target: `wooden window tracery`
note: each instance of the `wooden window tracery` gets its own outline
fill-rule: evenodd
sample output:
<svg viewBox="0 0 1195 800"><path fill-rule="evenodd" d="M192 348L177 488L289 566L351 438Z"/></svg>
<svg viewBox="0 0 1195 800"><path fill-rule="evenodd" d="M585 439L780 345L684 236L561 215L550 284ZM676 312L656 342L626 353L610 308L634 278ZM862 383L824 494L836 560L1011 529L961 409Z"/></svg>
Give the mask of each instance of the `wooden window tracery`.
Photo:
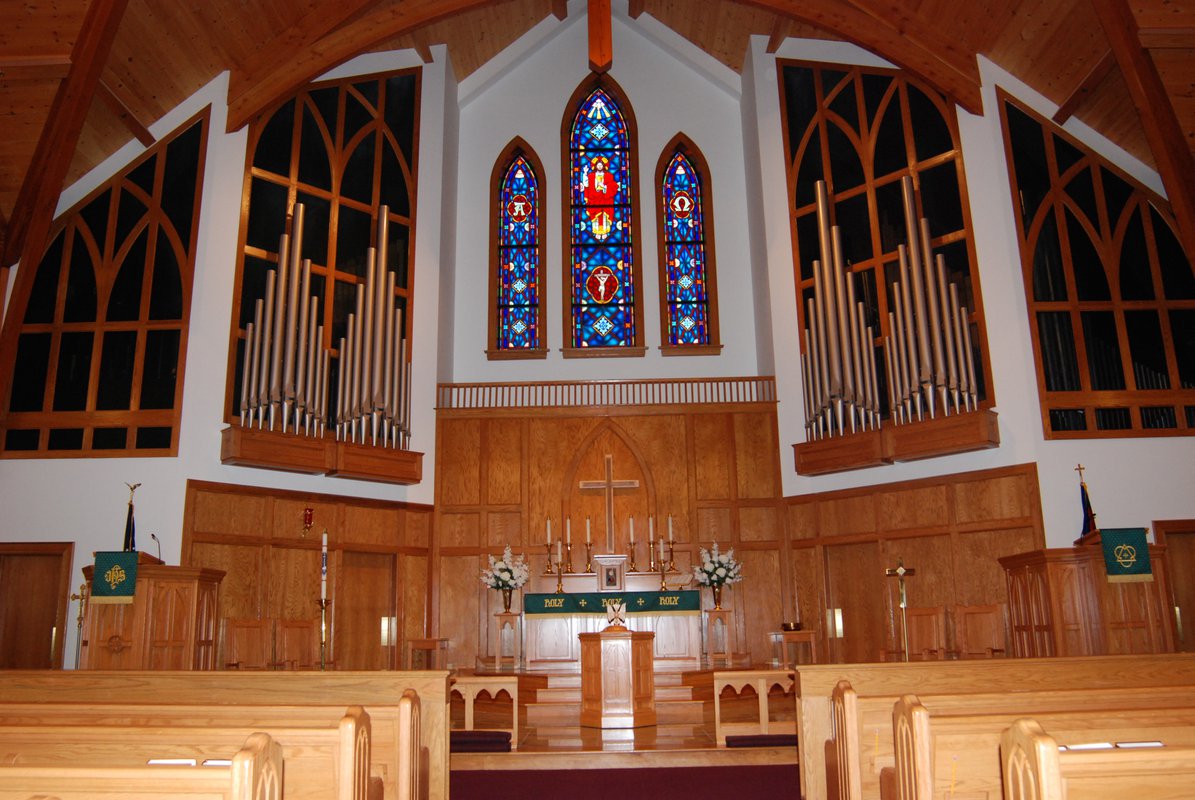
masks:
<svg viewBox="0 0 1195 800"><path fill-rule="evenodd" d="M1090 438L1195 434L1195 273L1177 238L1172 213L1165 201L1050 123L1001 92L1000 105L1018 233L1046 438Z"/></svg>

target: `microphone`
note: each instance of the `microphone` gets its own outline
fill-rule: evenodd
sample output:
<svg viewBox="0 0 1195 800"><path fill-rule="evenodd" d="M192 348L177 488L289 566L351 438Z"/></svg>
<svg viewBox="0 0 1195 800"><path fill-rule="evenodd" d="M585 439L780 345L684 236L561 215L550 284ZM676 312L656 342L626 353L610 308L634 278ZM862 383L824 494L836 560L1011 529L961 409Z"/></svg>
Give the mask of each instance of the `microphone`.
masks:
<svg viewBox="0 0 1195 800"><path fill-rule="evenodd" d="M158 558L161 562L161 545L160 541L152 531L150 534L151 539L157 543L158 549Z"/></svg>

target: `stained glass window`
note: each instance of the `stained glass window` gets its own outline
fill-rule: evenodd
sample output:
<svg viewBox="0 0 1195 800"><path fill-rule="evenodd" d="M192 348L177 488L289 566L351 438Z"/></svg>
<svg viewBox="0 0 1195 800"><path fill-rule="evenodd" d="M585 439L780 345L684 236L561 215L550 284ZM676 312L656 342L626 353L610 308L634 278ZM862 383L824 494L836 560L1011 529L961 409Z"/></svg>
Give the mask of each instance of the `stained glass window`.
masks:
<svg viewBox="0 0 1195 800"><path fill-rule="evenodd" d="M634 210L632 204L633 156L631 135L624 112L611 92L600 86L583 97L574 116L569 135L570 191L570 267L571 273L570 342L571 348L636 348L641 345L635 266Z"/></svg>
<svg viewBox="0 0 1195 800"><path fill-rule="evenodd" d="M496 164L493 187L497 227L489 349L490 358L517 357L543 357L546 348L542 340L541 298L542 294L541 267L543 261L541 221L540 163L531 150L517 138L501 155Z"/></svg>
<svg viewBox="0 0 1195 800"><path fill-rule="evenodd" d="M707 170L696 148L681 135L665 149L657 184L660 188L659 206L661 218L661 302L662 346L665 353L711 352L708 347L718 343L716 312L713 313L714 289L711 240L706 237L711 228L707 222L708 205Z"/></svg>

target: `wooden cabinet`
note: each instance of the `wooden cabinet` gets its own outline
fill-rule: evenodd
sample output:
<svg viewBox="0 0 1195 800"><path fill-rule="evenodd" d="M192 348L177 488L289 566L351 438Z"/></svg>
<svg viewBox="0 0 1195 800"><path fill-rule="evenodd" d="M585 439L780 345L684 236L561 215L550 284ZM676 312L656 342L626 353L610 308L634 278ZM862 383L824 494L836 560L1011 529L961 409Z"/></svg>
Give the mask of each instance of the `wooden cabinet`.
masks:
<svg viewBox="0 0 1195 800"><path fill-rule="evenodd" d="M1105 573L1102 548L1097 543L1068 548L1036 550L999 559L1007 580L1013 656L1026 657L1132 654L1174 652L1174 637L1168 611L1170 594L1164 546L1150 546L1153 582L1110 583Z"/></svg>
<svg viewBox="0 0 1195 800"><path fill-rule="evenodd" d="M134 600L131 604L87 604L83 626L80 660L80 669L143 670L210 670L216 667L216 638L219 587L225 573L219 570L139 562ZM93 566L82 570L90 585Z"/></svg>

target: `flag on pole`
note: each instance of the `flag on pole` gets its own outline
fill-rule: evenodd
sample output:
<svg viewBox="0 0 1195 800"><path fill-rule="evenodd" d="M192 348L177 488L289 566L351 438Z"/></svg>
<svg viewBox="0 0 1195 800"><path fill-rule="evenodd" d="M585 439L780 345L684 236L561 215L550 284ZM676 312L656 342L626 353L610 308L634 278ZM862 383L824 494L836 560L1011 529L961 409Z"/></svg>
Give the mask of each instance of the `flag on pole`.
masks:
<svg viewBox="0 0 1195 800"><path fill-rule="evenodd" d="M1087 487L1085 482L1081 481L1081 501L1083 517L1082 527L1080 538L1098 530L1095 518L1095 514L1092 508Z"/></svg>
<svg viewBox="0 0 1195 800"><path fill-rule="evenodd" d="M135 535L134 505L133 496L136 490L141 484L138 483L134 484L126 484L130 490L130 495L128 503L123 545L123 552L131 552L136 550Z"/></svg>

